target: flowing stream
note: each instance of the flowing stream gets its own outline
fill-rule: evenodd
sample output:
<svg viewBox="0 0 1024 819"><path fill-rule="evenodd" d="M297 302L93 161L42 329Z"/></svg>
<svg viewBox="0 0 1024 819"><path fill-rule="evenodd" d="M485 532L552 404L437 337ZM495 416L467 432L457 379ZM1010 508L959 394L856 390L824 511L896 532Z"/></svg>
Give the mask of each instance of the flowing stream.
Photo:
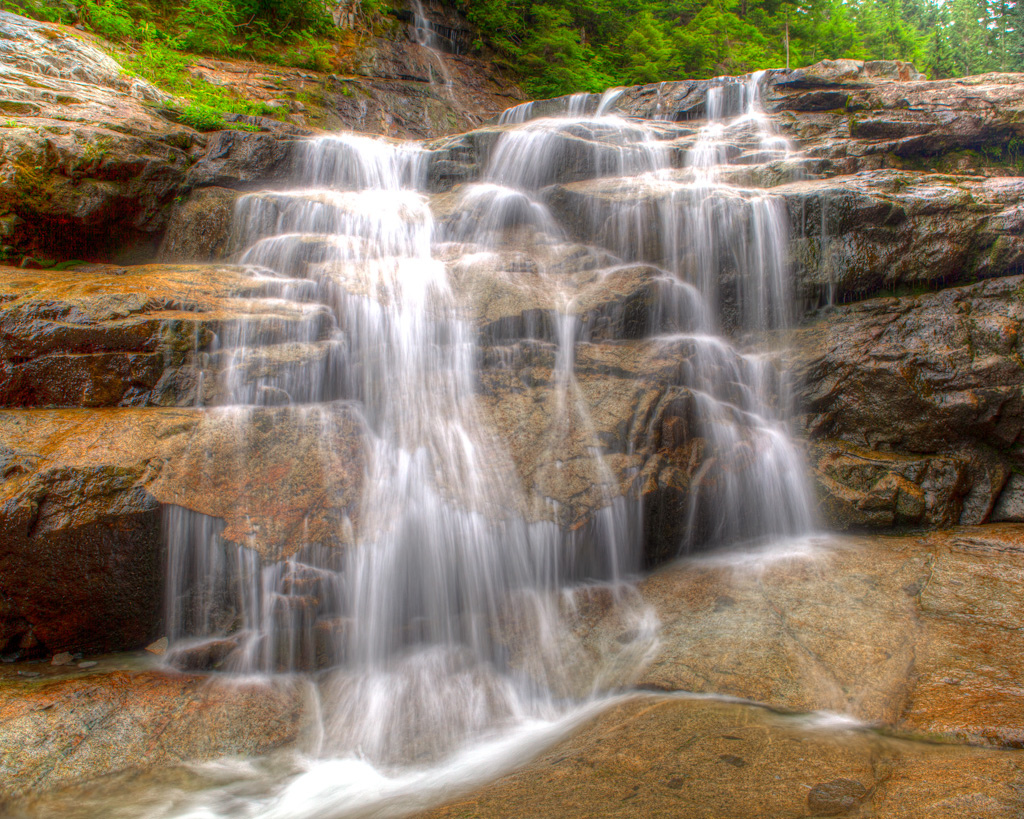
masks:
<svg viewBox="0 0 1024 819"><path fill-rule="evenodd" d="M307 141L296 189L246 194L236 205L233 241L239 260L282 299L305 310L269 366L261 328L244 328L208 353L223 364L225 398L205 411L222 418L242 445L268 412L316 439L331 464L341 422L357 429L364 462L360 500L344 510L331 537L302 535L287 554L260 553L227 536L217 520L173 507L167 512L169 662L180 666L217 656L222 679L258 676L302 686L311 717L300 749L270 759L197 766L190 784L133 803L134 816L331 817L400 815L492 778L549 745L629 685L658 644L657 623L629 584L644 567L644 507L629 476L604 454L578 365L607 327L609 314L584 310L580 281L599 282L644 263L654 296L645 307L643 349L675 361L673 389L690 395L690 434L704 440L705 457L693 480L678 550L805 533L813 523L799 455L786 434L786 384L764 351L747 352L731 338L784 327L790 318L788 238L780 203L757 186L731 184L733 169L786 157L789 147L774 135L760 110L757 74L746 83L723 82L708 93L707 119L680 141L678 130L610 114L622 90L569 99L562 115L533 119L533 103L509 110L480 180L446 195L456 203L439 220L426 193L428 156L420 146L349 135ZM510 448L480 401L484 366L516 375L517 356L552 349L549 386L540 399L544 469L523 478ZM576 220L592 243L575 238L552 206L552 185L565 179L568 146L576 150L577 180L614 179L658 195L644 204L611 198L577 210ZM478 326L460 290L498 271L542 300L517 323ZM572 627L573 618L596 594L618 609L624 637L596 652ZM587 519L544 489L567 479L570 460L590 499Z"/></svg>

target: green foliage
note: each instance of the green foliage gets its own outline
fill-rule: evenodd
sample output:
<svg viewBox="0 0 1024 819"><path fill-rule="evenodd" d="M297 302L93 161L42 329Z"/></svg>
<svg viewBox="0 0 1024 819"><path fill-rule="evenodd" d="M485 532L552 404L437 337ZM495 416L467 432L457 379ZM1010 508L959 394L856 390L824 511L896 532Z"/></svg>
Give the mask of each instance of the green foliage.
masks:
<svg viewBox="0 0 1024 819"><path fill-rule="evenodd" d="M194 76L189 72L190 58L167 44L155 41L148 41L141 44L135 56L126 62L126 67L158 86L189 101L181 115L181 121L200 131L216 130L227 127L223 118L223 114L230 113L257 116L271 116L278 112L267 104L241 99L230 90Z"/></svg>
<svg viewBox="0 0 1024 819"><path fill-rule="evenodd" d="M281 112L266 104L243 99L233 90L194 76L190 70L194 54L241 55L276 64L328 72L333 69L334 29L323 0L8 0L13 11L50 22L79 23L123 47L122 61L127 69L186 102L183 110L176 112L181 121L201 131L230 127L246 130L259 130L253 124L225 123L224 115L279 116ZM379 9L384 0L363 0L364 9Z"/></svg>
<svg viewBox="0 0 1024 819"><path fill-rule="evenodd" d="M47 22L69 24L74 22L78 17L78 4L69 0L7 0L7 10L35 19Z"/></svg>
<svg viewBox="0 0 1024 819"><path fill-rule="evenodd" d="M12 10L36 19L66 23L80 22L93 31L115 42L131 47L157 43L177 52L220 55L242 55L277 64L328 71L332 68L331 55L336 33L324 0L8 0ZM364 13L378 14L386 0L363 0Z"/></svg>
<svg viewBox="0 0 1024 819"><path fill-rule="evenodd" d="M783 0L472 0L456 0L481 33L474 46L478 51L489 44L504 62L522 74L528 91L535 96L572 93L602 86L732 74L787 65L798 67L824 59L905 59L936 78L992 70L1024 70L1024 0L810 0L797 4Z"/></svg>
<svg viewBox="0 0 1024 819"><path fill-rule="evenodd" d="M186 4L178 11L175 21L178 28L182 32L180 42L185 49L192 51L214 53L228 53L234 50L232 39L235 33L237 10L229 0L187 0Z"/></svg>
<svg viewBox="0 0 1024 819"><path fill-rule="evenodd" d="M181 114L181 121L199 131L211 131L226 128L222 113L215 108L200 102L190 102Z"/></svg>
<svg viewBox="0 0 1024 819"><path fill-rule="evenodd" d="M84 0L82 10L91 28L98 33L112 40L123 41L131 39L135 36L135 26L126 4L125 0Z"/></svg>
<svg viewBox="0 0 1024 819"><path fill-rule="evenodd" d="M896 59L909 61L935 78L996 71L1024 71L1024 0L789 0L446 0L462 9L478 33L471 47L521 77L527 92L536 97L600 90L609 86L742 73L762 68L806 65L822 59ZM137 53L131 68L155 83L196 103L196 122L213 122L203 111L252 113L227 90L188 80L184 53L243 56L277 64L328 72L333 70L336 33L325 0L7 0L10 9L53 22L77 22ZM367 27L379 33L392 0L360 0L360 13Z"/></svg>

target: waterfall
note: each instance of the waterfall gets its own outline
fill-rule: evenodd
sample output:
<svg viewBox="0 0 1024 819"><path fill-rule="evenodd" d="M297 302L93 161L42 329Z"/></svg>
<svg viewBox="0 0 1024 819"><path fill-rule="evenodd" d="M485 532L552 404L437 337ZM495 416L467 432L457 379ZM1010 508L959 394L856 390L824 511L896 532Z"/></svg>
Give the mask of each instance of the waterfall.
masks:
<svg viewBox="0 0 1024 819"><path fill-rule="evenodd" d="M316 672L320 755L393 771L444 759L477 740L552 721L628 682L621 669L637 665L656 640L656 625L628 585L643 565L644 511L636 469L612 464L577 369L604 327L585 304L579 284L642 268L652 287L641 338L617 340L672 362L658 407L677 406L706 454L693 477L679 549L802 532L812 525L799 455L786 433L786 385L767 355L743 347L746 335L781 329L790 321L789 265L782 207L767 190L730 183L735 165L765 163L788 151L759 108L759 75L743 85L724 81L707 93L708 119L682 151L658 125L606 114L623 90L606 92L592 117L585 114L588 94L568 101L565 116L531 119L531 103L509 111L481 179L456 191L455 217L438 222L426 191L427 153L417 145L348 135L314 138L302 144L293 189L248 193L237 199L231 243L237 258L277 298L302 309L268 354L266 326L246 326L216 341L207 354L222 363L223 380L206 412L245 453L260 429L296 428L315 442L320 474L332 473L354 456L342 443L358 435L363 489L357 507L337 509L331 532L295 530L290 547L280 554L252 549L246 536L198 513L170 506L167 513L169 663L246 674ZM510 371L526 356L551 356L549 385L538 393L540 468L525 477L481 404L482 364ZM631 624L612 655L594 658L568 628L580 584L599 584ZM468 317L460 284L477 276L543 294L543 306L523 313L521 324L479 330ZM653 192L652 206L616 199L579 214L594 241L583 242L552 211L552 194L560 184L611 179ZM587 493L590 517L554 496L570 462ZM628 425L642 435L651 422L638 414Z"/></svg>
<svg viewBox="0 0 1024 819"><path fill-rule="evenodd" d="M441 54L441 39L435 26L427 17L421 0L414 0L413 7L413 18L412 35L415 42L429 52L437 64L447 94L451 97L453 84L450 71Z"/></svg>

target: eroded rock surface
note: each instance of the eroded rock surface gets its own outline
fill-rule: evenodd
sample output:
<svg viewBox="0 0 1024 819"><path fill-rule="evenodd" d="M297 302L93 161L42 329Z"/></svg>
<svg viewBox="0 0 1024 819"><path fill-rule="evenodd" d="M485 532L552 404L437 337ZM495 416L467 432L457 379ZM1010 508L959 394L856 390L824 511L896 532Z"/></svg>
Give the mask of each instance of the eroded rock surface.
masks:
<svg viewBox="0 0 1024 819"><path fill-rule="evenodd" d="M812 445L811 452L829 523L844 527L925 524L978 523L991 518L1012 474L1022 468L1022 413L1024 406L1024 363L1021 358L1022 278L1009 277L923 295L877 299L840 307L798 331L795 344L803 428Z"/></svg>

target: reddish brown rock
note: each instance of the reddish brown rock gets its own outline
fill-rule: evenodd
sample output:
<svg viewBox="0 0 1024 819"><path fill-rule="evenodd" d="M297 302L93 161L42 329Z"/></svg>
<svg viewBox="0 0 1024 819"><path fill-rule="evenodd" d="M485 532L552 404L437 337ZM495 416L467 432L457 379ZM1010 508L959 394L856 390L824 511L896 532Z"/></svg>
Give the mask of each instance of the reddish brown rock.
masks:
<svg viewBox="0 0 1024 819"><path fill-rule="evenodd" d="M32 795L121 771L134 771L234 755L258 755L297 741L305 718L302 692L295 684L219 683L202 677L154 672L115 671L42 684L4 682L0 690L0 807L14 810L12 797L28 797L28 802L18 801L18 810L32 811Z"/></svg>
<svg viewBox="0 0 1024 819"><path fill-rule="evenodd" d="M821 728L799 719L783 717L761 708L680 698L638 697L609 708L575 734L517 772L418 816L440 819L535 817L541 816L594 817L686 816L695 819L792 819L829 816L882 816L898 819L952 819L959 816L1000 817L1017 815L1024 805L1018 790L1024 785L1024 754L919 744L847 728Z"/></svg>
<svg viewBox="0 0 1024 819"><path fill-rule="evenodd" d="M268 560L288 555L310 543L341 547L350 543L364 471L361 426L344 408L328 405L313 414L285 409L251 409L244 424L230 414L205 414L197 410L0 411L0 525L8 536L0 540L0 650L28 655L81 650L105 651L142 647L158 634L163 572L162 505L174 504L224 520L224 538L257 550Z"/></svg>
<svg viewBox="0 0 1024 819"><path fill-rule="evenodd" d="M782 544L776 556L770 554L684 560L658 572L639 584L639 592L660 620L659 649L651 664L634 678L637 685L668 691L692 691L734 696L797 711L826 710L913 733L970 743L1019 747L1023 737L1018 727L1024 717L1024 690L1016 682L1024 672L1024 647L1013 624L1024 615L1024 528L1004 524L909 536L840 539L803 552L798 544ZM577 631L593 653L625 628L614 608L601 620L583 620Z"/></svg>
<svg viewBox="0 0 1024 819"><path fill-rule="evenodd" d="M1021 357L1021 327L1024 316L1020 294L1024 279L1008 277L923 295L876 299L837 308L795 333L795 362L803 431L812 443L810 457L820 487L826 521L843 528L980 523L992 517L1004 491L1013 493L1009 475L1024 466L1024 369Z"/></svg>
<svg viewBox="0 0 1024 819"><path fill-rule="evenodd" d="M278 299L271 283L254 279L244 268L225 266L148 265L129 267L83 265L67 271L25 271L0 267L0 406L99 407L125 405L191 406L223 401L223 384L218 381L224 358L198 359L215 340L222 347L279 345L296 337L327 337L333 321L326 308L314 312ZM297 352L314 362L325 352L312 344Z"/></svg>

